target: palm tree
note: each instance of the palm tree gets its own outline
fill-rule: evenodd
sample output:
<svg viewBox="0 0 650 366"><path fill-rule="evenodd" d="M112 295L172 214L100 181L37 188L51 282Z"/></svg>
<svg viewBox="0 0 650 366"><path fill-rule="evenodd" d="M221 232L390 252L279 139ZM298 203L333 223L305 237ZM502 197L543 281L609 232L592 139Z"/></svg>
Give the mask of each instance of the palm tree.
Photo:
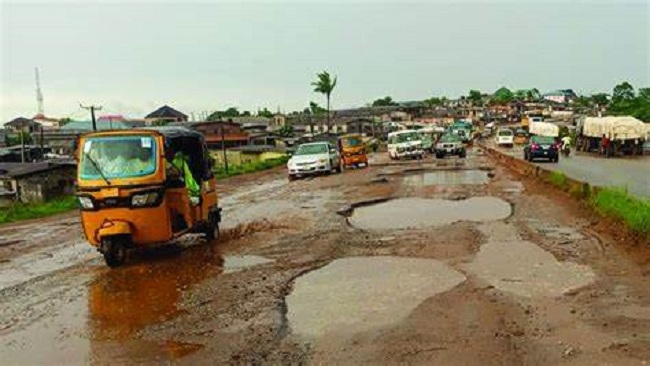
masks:
<svg viewBox="0 0 650 366"><path fill-rule="evenodd" d="M331 94L335 87L337 82L337 78L335 76L333 79L327 71L323 71L322 73L317 74L317 80L310 84L314 87L314 91L325 95L327 100L327 121L328 131L332 130L331 129L330 120L330 102Z"/></svg>

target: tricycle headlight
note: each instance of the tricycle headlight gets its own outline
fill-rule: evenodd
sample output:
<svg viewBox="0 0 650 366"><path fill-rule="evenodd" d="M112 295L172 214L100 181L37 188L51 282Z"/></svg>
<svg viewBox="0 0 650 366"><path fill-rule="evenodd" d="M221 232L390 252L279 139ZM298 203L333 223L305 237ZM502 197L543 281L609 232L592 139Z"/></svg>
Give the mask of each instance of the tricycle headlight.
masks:
<svg viewBox="0 0 650 366"><path fill-rule="evenodd" d="M92 199L89 197L83 196L79 196L78 199L79 205L80 205L82 209L94 209L94 207Z"/></svg>
<svg viewBox="0 0 650 366"><path fill-rule="evenodd" d="M150 193L138 194L134 195L132 198L131 202L132 206L137 207L139 207L147 205L153 205L156 201L158 198L158 193L156 192L148 192Z"/></svg>

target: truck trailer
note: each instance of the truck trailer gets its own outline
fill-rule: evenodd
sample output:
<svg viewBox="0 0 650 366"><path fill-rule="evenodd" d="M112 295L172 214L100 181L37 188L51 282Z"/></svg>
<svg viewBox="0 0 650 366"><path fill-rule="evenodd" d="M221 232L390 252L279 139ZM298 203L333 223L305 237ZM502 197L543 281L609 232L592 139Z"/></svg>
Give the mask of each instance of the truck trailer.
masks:
<svg viewBox="0 0 650 366"><path fill-rule="evenodd" d="M578 120L576 131L576 147L578 151L591 152L595 151L604 155L618 155L622 154L633 155L643 155L643 145L647 137L648 132L648 128L645 123L631 116L621 116L615 117L583 117ZM604 150L602 142L605 137L609 140L608 151Z"/></svg>

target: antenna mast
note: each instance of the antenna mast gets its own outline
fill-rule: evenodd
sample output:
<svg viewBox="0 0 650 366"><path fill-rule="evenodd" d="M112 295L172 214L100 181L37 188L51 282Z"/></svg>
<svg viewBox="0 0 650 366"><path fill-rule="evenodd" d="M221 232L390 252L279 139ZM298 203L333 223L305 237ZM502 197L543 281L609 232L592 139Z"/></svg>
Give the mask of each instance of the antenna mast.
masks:
<svg viewBox="0 0 650 366"><path fill-rule="evenodd" d="M38 108L38 114L44 115L44 100L43 95L41 89L40 82L39 71L37 67L35 67L35 71L36 93L36 97Z"/></svg>

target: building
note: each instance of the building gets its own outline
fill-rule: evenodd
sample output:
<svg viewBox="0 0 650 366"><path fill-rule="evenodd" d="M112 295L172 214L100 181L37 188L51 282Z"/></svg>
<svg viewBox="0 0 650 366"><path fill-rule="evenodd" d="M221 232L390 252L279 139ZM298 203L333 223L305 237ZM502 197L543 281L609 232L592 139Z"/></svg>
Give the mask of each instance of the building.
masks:
<svg viewBox="0 0 650 366"><path fill-rule="evenodd" d="M145 125L151 125L159 122L167 123L188 122L188 116L181 112L171 107L165 105L152 112L145 117Z"/></svg>
<svg viewBox="0 0 650 366"><path fill-rule="evenodd" d="M51 148L52 153L71 156L74 152L74 142L79 135L92 131L93 129L91 121L70 121L56 130L46 130L42 132L43 143ZM97 131L110 130L129 129L133 126L127 121L115 121L110 123L102 122L96 122ZM32 135L34 141L40 141L41 133Z"/></svg>
<svg viewBox="0 0 650 366"><path fill-rule="evenodd" d="M545 100L557 103L568 103L572 101L577 98L576 93L571 89L564 89L562 90L557 90L546 93L541 97Z"/></svg>
<svg viewBox="0 0 650 366"><path fill-rule="evenodd" d="M45 162L43 163L0 163L0 190L2 191L0 205L7 205L8 201L18 201L24 203L41 203L61 196L73 194L74 190L76 167L73 162L66 162L50 163Z"/></svg>
<svg viewBox="0 0 650 366"><path fill-rule="evenodd" d="M177 126L184 126L202 133L205 137L209 149L220 149L222 146L222 141L224 141L226 148L238 147L249 143L249 134L243 130L241 125L238 123L227 121L204 121L200 122L182 122L170 124Z"/></svg>
<svg viewBox="0 0 650 366"><path fill-rule="evenodd" d="M5 123L4 126L9 132L14 133L18 133L22 130L24 132L28 133L32 133L40 129L41 125L33 120L23 117L19 117Z"/></svg>
<svg viewBox="0 0 650 366"><path fill-rule="evenodd" d="M59 127L60 127L60 120L55 118L49 118L42 114L38 114L32 118L33 121L40 124L44 129L55 129Z"/></svg>
<svg viewBox="0 0 650 366"><path fill-rule="evenodd" d="M6 129L2 128L0 128L0 147L5 147L6 145L6 141L8 132Z"/></svg>
<svg viewBox="0 0 650 366"><path fill-rule="evenodd" d="M352 133L361 134L367 136L373 136L381 132L381 123L375 123L372 119L366 118L356 118L346 122L346 129L347 133Z"/></svg>

